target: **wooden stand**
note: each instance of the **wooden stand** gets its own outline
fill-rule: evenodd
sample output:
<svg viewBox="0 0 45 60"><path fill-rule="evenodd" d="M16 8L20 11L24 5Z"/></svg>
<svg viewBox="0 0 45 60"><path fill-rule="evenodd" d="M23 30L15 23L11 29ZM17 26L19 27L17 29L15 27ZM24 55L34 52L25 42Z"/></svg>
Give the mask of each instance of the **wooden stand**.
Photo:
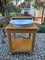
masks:
<svg viewBox="0 0 45 60"><path fill-rule="evenodd" d="M7 30L8 38L10 49L12 53L19 52L32 52L34 48L35 38L37 27L34 23L30 28L30 26L25 28L17 28L10 24L6 27ZM29 36L28 38L16 38L15 36L13 41L11 39L11 33L14 33L14 36L16 32L17 33L29 33L30 34L31 33L32 34L32 38L30 40Z"/></svg>

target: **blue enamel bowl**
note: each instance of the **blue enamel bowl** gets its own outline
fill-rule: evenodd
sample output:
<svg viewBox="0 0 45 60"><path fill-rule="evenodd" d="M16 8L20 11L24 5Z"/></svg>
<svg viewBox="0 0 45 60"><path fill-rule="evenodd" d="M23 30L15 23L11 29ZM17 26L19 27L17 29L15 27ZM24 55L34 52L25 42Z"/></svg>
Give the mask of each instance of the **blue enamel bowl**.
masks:
<svg viewBox="0 0 45 60"><path fill-rule="evenodd" d="M8 22L16 27L25 27L29 25L31 25L35 22L31 19L28 19L24 20L26 19L19 20L15 19L17 20L12 20Z"/></svg>

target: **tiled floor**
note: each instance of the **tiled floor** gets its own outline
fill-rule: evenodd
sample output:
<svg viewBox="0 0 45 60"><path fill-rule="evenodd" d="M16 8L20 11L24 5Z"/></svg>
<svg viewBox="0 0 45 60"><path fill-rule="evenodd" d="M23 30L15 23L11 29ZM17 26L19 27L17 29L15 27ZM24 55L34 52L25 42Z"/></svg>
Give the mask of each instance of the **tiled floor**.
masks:
<svg viewBox="0 0 45 60"><path fill-rule="evenodd" d="M35 45L33 54L28 53L18 54L12 55L9 50L8 40L6 36L4 39L5 43L3 45L2 42L2 38L0 34L0 60L45 60L45 33L37 33L36 36L36 40L35 38L36 42L35 40Z"/></svg>

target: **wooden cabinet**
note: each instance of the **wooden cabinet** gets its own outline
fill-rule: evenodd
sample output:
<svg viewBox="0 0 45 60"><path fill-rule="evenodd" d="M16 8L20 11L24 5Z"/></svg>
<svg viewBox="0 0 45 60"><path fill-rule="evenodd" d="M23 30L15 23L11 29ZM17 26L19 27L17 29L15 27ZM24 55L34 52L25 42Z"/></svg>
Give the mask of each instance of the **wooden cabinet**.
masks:
<svg viewBox="0 0 45 60"><path fill-rule="evenodd" d="M37 27L35 24L32 24L31 28L30 26L25 28L17 28L10 24L9 25L8 24L6 28L7 30L8 40L10 48L10 50L12 53L19 52L32 52L34 48L35 39ZM12 42L11 38L11 34L12 32L15 36L16 34L14 33L29 33L30 34L31 33L32 34L32 38L30 39L29 37L21 38L16 38L14 35L14 40Z"/></svg>

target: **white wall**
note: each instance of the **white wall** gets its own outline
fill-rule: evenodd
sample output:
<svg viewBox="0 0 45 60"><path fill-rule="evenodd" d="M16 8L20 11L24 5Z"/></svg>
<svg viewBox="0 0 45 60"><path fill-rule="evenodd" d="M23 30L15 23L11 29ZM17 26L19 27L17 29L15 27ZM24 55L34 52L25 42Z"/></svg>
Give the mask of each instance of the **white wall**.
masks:
<svg viewBox="0 0 45 60"><path fill-rule="evenodd" d="M41 2L45 2L45 0L40 0Z"/></svg>
<svg viewBox="0 0 45 60"><path fill-rule="evenodd" d="M39 10L35 10L35 16L38 17L42 17L42 8ZM45 16L45 9L44 11L44 18Z"/></svg>
<svg viewBox="0 0 45 60"><path fill-rule="evenodd" d="M35 16L38 17L42 17L42 8L39 10L35 10Z"/></svg>

